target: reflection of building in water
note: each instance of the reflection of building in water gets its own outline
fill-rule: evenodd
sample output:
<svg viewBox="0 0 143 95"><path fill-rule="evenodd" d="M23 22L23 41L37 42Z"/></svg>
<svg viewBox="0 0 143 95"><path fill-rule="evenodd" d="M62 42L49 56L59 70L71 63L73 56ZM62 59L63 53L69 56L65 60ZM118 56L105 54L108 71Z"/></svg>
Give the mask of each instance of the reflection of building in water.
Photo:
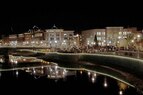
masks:
<svg viewBox="0 0 143 95"><path fill-rule="evenodd" d="M32 75L42 77L43 76L47 76L47 78L54 79L65 78L67 76L76 75L76 71L67 71L67 70L63 68L59 68L56 64L56 66L51 66L38 68L29 69L29 68L25 71L31 73Z"/></svg>

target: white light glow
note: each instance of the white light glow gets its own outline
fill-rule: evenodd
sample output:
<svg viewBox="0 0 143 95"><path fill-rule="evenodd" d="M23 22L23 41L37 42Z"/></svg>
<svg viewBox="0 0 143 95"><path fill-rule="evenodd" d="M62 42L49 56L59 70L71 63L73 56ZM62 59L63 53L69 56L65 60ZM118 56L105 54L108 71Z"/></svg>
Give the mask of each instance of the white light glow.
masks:
<svg viewBox="0 0 143 95"><path fill-rule="evenodd" d="M90 74L92 73L88 72L88 76L90 76Z"/></svg>
<svg viewBox="0 0 143 95"><path fill-rule="evenodd" d="M19 72L17 70L16 72L16 76L18 76Z"/></svg>
<svg viewBox="0 0 143 95"><path fill-rule="evenodd" d="M95 78L93 77L91 79L93 84L95 82Z"/></svg>
<svg viewBox="0 0 143 95"><path fill-rule="evenodd" d="M121 91L119 91L119 95L123 95L123 92Z"/></svg>

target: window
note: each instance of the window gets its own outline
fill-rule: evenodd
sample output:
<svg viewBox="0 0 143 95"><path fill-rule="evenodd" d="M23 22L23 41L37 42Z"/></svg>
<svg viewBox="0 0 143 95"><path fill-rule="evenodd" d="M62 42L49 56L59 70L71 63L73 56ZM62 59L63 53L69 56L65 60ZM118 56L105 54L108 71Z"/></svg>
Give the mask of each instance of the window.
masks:
<svg viewBox="0 0 143 95"><path fill-rule="evenodd" d="M51 41L55 39L51 37L50 39Z"/></svg>
<svg viewBox="0 0 143 95"><path fill-rule="evenodd" d="M56 40L59 40L59 38L56 38Z"/></svg>
<svg viewBox="0 0 143 95"><path fill-rule="evenodd" d="M64 37L64 40L67 40L67 37Z"/></svg>
<svg viewBox="0 0 143 95"><path fill-rule="evenodd" d="M97 40L101 40L101 37L97 37Z"/></svg>
<svg viewBox="0 0 143 95"><path fill-rule="evenodd" d="M57 36L59 36L58 32L56 35Z"/></svg>
<svg viewBox="0 0 143 95"><path fill-rule="evenodd" d="M72 34L69 34L69 36L72 36Z"/></svg>
<svg viewBox="0 0 143 95"><path fill-rule="evenodd" d="M105 40L105 37L102 37L103 40Z"/></svg>
<svg viewBox="0 0 143 95"><path fill-rule="evenodd" d="M123 32L123 35L126 35L127 33L128 32Z"/></svg>
<svg viewBox="0 0 143 95"><path fill-rule="evenodd" d="M97 35L101 35L101 32L97 32Z"/></svg>
<svg viewBox="0 0 143 95"><path fill-rule="evenodd" d="M119 35L123 34L121 33L123 32L119 32Z"/></svg>
<svg viewBox="0 0 143 95"><path fill-rule="evenodd" d="M54 37L54 34L50 34L51 37Z"/></svg>
<svg viewBox="0 0 143 95"><path fill-rule="evenodd" d="M102 35L105 35L105 32L102 32Z"/></svg>

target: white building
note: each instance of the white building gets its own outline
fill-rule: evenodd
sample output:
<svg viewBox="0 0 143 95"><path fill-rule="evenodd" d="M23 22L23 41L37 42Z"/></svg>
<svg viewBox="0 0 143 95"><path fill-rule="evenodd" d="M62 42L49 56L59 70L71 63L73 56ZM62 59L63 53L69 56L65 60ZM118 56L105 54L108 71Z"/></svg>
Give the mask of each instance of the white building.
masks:
<svg viewBox="0 0 143 95"><path fill-rule="evenodd" d="M71 30L67 31L66 31L62 29L46 29L45 36L45 40L49 47L60 48L70 48L73 44L73 37L74 33L73 35L74 31L69 31Z"/></svg>

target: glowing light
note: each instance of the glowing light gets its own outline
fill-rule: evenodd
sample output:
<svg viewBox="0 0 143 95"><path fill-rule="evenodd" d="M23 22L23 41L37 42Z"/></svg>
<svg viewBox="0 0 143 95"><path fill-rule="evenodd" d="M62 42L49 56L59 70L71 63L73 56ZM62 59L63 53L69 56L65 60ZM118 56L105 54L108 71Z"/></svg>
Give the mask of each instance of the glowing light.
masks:
<svg viewBox="0 0 143 95"><path fill-rule="evenodd" d="M109 86L107 85L107 81L105 77L104 82L104 87L105 87Z"/></svg>
<svg viewBox="0 0 143 95"><path fill-rule="evenodd" d="M134 43L134 40L131 40L132 43Z"/></svg>
<svg viewBox="0 0 143 95"><path fill-rule="evenodd" d="M95 72L94 75L95 78L97 76Z"/></svg>
<svg viewBox="0 0 143 95"><path fill-rule="evenodd" d="M123 93L120 89L119 94L119 95L123 95Z"/></svg>
<svg viewBox="0 0 143 95"><path fill-rule="evenodd" d="M50 78L50 75L48 75L48 78Z"/></svg>
<svg viewBox="0 0 143 95"><path fill-rule="evenodd" d="M34 69L33 73L35 74L36 72Z"/></svg>
<svg viewBox="0 0 143 95"><path fill-rule="evenodd" d="M55 40L55 43L57 43L57 40Z"/></svg>
<svg viewBox="0 0 143 95"><path fill-rule="evenodd" d="M80 34L75 35L78 37L79 35Z"/></svg>
<svg viewBox="0 0 143 95"><path fill-rule="evenodd" d="M17 70L16 72L16 76L18 76L19 72Z"/></svg>
<svg viewBox="0 0 143 95"><path fill-rule="evenodd" d="M19 63L17 62L19 61L15 61L15 64Z"/></svg>
<svg viewBox="0 0 143 95"><path fill-rule="evenodd" d="M107 83L104 83L104 87L107 87Z"/></svg>
<svg viewBox="0 0 143 95"><path fill-rule="evenodd" d="M82 74L82 71L80 71L80 74Z"/></svg>
<svg viewBox="0 0 143 95"><path fill-rule="evenodd" d="M90 76L90 74L92 73L88 72L88 76Z"/></svg>
<svg viewBox="0 0 143 95"><path fill-rule="evenodd" d="M56 71L56 74L58 74L58 71Z"/></svg>
<svg viewBox="0 0 143 95"><path fill-rule="evenodd" d="M118 39L121 39L121 36L118 36Z"/></svg>
<svg viewBox="0 0 143 95"><path fill-rule="evenodd" d="M58 67L59 66L55 66L56 71Z"/></svg>
<svg viewBox="0 0 143 95"><path fill-rule="evenodd" d="M34 68L33 67L33 72L35 75L36 72Z"/></svg>
<svg viewBox="0 0 143 95"><path fill-rule="evenodd" d="M137 35L138 38L142 37L140 36L142 35Z"/></svg>
<svg viewBox="0 0 143 95"><path fill-rule="evenodd" d="M92 83L94 83L95 82L95 78L93 76L91 79Z"/></svg>

